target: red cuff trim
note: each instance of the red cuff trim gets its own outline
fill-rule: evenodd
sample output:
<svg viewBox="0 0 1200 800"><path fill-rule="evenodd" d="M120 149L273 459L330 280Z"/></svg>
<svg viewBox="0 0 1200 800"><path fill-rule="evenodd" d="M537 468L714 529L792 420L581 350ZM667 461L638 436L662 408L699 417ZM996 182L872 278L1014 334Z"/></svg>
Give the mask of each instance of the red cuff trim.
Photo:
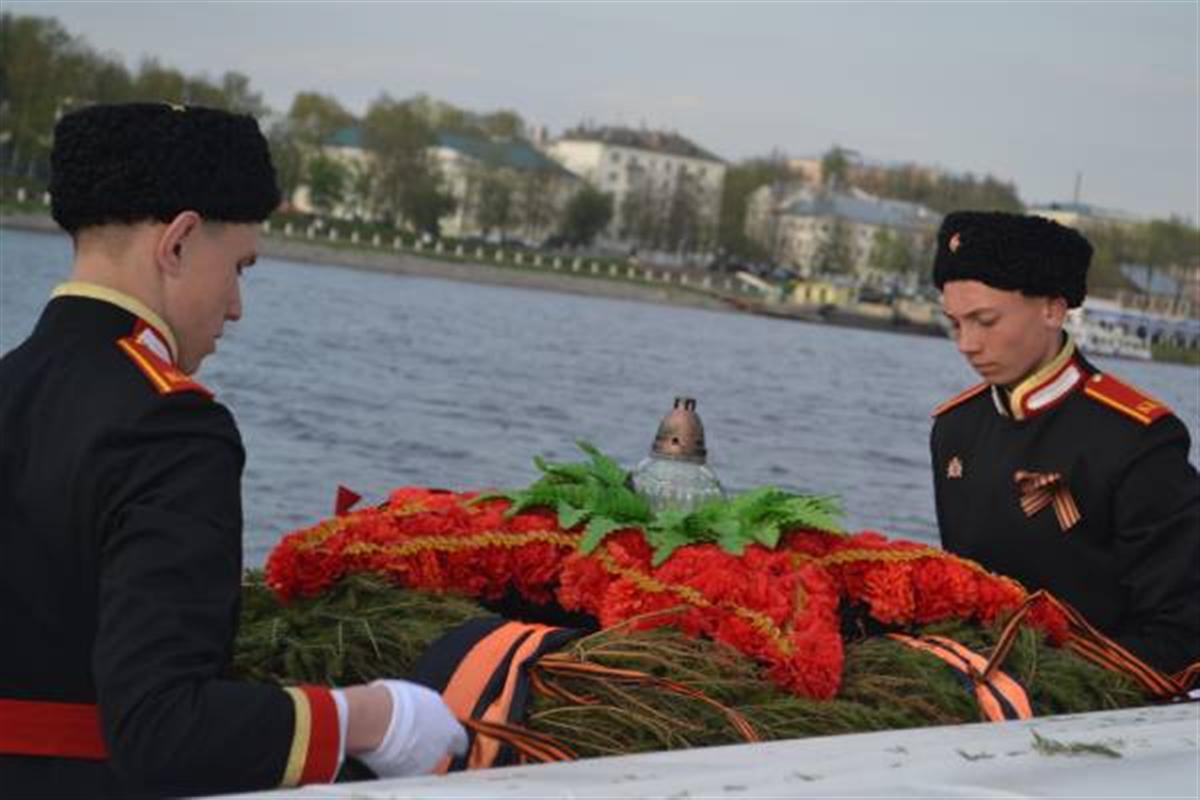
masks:
<svg viewBox="0 0 1200 800"><path fill-rule="evenodd" d="M300 689L308 699L311 712L311 729L306 756L300 778L300 785L312 783L332 783L336 775L341 751L340 730L337 708L331 692L326 688L303 685Z"/></svg>

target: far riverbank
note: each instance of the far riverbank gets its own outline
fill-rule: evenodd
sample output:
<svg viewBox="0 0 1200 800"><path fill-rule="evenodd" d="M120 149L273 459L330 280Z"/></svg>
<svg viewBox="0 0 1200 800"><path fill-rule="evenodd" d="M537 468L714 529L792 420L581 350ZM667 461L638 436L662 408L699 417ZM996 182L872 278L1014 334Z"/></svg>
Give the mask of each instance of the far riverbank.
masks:
<svg viewBox="0 0 1200 800"><path fill-rule="evenodd" d="M862 313L853 308L838 309L835 313L818 314L818 309L786 306L764 302L759 291L729 275L696 270L665 269L628 262L603 261L580 256L531 252L464 251L461 245L449 250L437 245L399 247L380 241L314 238L301 234L285 235L279 230L265 232L260 241L260 252L263 256L318 265L485 284L769 316L799 322L912 334L941 335L932 325L897 324L891 310ZM60 231L48 214L32 210L0 209L0 226L44 232Z"/></svg>
<svg viewBox="0 0 1200 800"><path fill-rule="evenodd" d="M387 242L376 236L371 241L294 233L289 226L281 230L266 230L259 243L262 256L317 265L474 283L760 315L806 323L940 337L945 335L936 321L937 308L926 302L902 300L895 305L858 303L835 307L797 306L766 299L759 290L729 275L694 269L666 269L638 264L557 253L471 249L456 245ZM57 233L61 232L48 213L35 208L9 209L0 207L0 227ZM1195 365L1198 353L1186 349L1170 350L1156 346L1154 360Z"/></svg>
<svg viewBox="0 0 1200 800"><path fill-rule="evenodd" d="M330 243L268 233L260 239L260 254L267 257L335 267L540 290L737 312L721 290L683 284L658 271L639 269L632 274L622 271L618 280L601 276L601 269L581 260L578 265L570 258L558 269L511 263L503 264L448 255L423 254L347 242ZM47 214L0 212L0 227L55 233L62 232ZM731 284L727 295L741 294Z"/></svg>

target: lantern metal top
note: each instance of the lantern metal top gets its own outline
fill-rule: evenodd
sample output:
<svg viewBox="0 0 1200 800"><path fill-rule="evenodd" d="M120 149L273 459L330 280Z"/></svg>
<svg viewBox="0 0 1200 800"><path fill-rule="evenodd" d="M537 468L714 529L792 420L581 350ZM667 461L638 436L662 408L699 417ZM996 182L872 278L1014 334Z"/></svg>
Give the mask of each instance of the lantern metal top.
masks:
<svg viewBox="0 0 1200 800"><path fill-rule="evenodd" d="M687 397L675 397L673 408L662 419L650 452L656 456L701 464L705 463L707 454L703 426L699 416L696 412L696 399Z"/></svg>

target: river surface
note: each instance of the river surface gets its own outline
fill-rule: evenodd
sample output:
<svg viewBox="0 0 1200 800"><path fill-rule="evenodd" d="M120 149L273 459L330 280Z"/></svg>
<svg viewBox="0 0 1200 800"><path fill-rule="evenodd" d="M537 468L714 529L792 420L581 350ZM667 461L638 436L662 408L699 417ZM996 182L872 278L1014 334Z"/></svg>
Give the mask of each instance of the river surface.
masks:
<svg viewBox="0 0 1200 800"><path fill-rule="evenodd" d="M243 321L230 326L198 376L237 418L248 453L244 485L246 563L258 564L282 534L330 515L338 483L379 501L396 485L422 485L456 489L521 486L536 478L532 456L576 460L575 440L588 439L629 467L643 457L675 395L695 396L705 429L711 464L728 489L737 491L769 484L796 491L837 494L842 498L848 527L935 543L937 539L928 448L931 408L977 380L948 340L839 328L746 315L366 272L265 259L245 274ZM17 345L30 331L52 288L69 276L70 246L66 236L0 229L0 353ZM1200 370L1183 366L1099 359L1095 360L1173 406L1194 434L1200 429ZM1200 446L1194 441L1190 458L1197 463Z"/></svg>

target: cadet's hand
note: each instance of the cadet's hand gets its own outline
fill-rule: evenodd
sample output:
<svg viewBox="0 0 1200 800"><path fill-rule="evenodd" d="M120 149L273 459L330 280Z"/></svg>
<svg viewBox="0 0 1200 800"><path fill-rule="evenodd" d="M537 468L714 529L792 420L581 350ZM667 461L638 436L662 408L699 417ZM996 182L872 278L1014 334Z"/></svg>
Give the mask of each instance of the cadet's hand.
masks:
<svg viewBox="0 0 1200 800"><path fill-rule="evenodd" d="M468 744L467 735L439 694L424 686L406 681L386 680L373 682L370 687L385 687L391 696L392 709L390 722L380 744L375 749L358 754L357 758L381 778L410 776L429 773L446 755L460 755L466 752Z"/></svg>

